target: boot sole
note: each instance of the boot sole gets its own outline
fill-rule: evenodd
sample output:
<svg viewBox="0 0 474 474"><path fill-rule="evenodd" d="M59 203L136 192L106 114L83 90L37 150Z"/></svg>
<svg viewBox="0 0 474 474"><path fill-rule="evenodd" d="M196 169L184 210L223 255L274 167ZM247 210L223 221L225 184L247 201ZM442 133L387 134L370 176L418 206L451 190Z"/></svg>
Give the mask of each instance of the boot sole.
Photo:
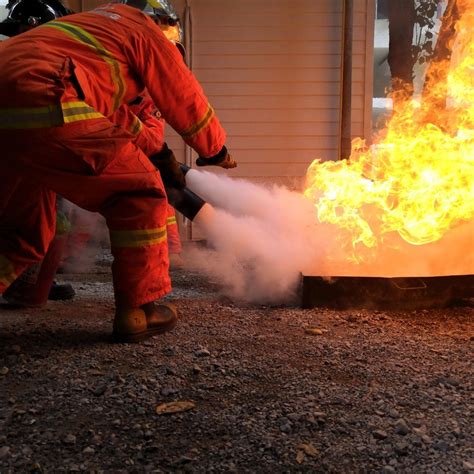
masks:
<svg viewBox="0 0 474 474"><path fill-rule="evenodd" d="M177 317L171 319L167 324L156 327L150 328L145 331L139 333L131 334L119 334L113 333L112 336L113 342L118 343L136 343L141 342L152 337L156 335L162 334L172 330L177 324Z"/></svg>

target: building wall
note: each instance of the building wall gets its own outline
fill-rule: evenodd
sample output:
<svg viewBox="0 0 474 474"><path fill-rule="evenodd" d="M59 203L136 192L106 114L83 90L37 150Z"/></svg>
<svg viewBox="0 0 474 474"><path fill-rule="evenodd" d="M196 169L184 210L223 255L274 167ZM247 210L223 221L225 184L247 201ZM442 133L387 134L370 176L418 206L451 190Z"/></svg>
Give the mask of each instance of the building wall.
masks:
<svg viewBox="0 0 474 474"><path fill-rule="evenodd" d="M192 37L190 54L194 72L200 81L228 133L228 146L239 162L239 168L228 173L233 176L249 178L255 181L276 182L299 188L307 167L313 159L333 160L339 157L340 96L343 1L339 0L245 0L237 2L229 0L189 0L187 31ZM352 132L354 136L362 136L370 129L371 83L372 64L370 51L372 43L371 0L355 0L353 58ZM179 138L173 137L168 140L181 154Z"/></svg>

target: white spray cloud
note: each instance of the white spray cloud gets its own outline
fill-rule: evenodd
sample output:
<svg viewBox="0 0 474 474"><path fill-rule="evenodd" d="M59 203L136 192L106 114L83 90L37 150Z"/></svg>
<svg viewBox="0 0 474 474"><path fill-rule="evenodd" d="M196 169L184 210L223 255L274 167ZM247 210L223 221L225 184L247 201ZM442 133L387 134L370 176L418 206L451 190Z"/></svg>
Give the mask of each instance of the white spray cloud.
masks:
<svg viewBox="0 0 474 474"><path fill-rule="evenodd" d="M322 249L320 244L324 241L321 231L322 226L318 224L313 205L300 194L278 186L268 188L241 180L232 180L225 176L204 172L191 172L187 175L188 186L214 207L200 214L195 222L201 227L213 250L193 250L188 258L191 267L209 275L222 284L228 294L235 298L247 301L264 303L269 302L276 303L289 302L295 295L301 273L308 263L317 260Z"/></svg>
<svg viewBox="0 0 474 474"><path fill-rule="evenodd" d="M70 233L67 237L67 241L64 258L63 269L66 273L86 273L92 271L95 265L95 261L98 254L102 251L101 242L108 242L108 231L104 219L100 214L87 211L64 199L61 199L60 209L67 217L71 225L71 229Z"/></svg>

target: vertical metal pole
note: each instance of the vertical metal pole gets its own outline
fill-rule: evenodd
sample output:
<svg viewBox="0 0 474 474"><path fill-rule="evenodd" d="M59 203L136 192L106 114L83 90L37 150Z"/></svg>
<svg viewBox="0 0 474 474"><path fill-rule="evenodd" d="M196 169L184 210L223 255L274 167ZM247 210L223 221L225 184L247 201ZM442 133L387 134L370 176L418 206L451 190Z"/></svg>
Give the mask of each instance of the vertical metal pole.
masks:
<svg viewBox="0 0 474 474"><path fill-rule="evenodd" d="M186 61L189 69L193 70L193 36L191 2L191 0L186 0L183 25L184 33L184 38L186 53ZM186 240L192 240L192 221L183 216L183 221L184 232ZM193 150L189 145L185 144L185 165L192 167L193 161L192 156Z"/></svg>
<svg viewBox="0 0 474 474"><path fill-rule="evenodd" d="M351 149L351 110L352 88L352 53L353 31L353 0L343 0L343 29L342 52L341 94L340 131L340 158L349 158Z"/></svg>

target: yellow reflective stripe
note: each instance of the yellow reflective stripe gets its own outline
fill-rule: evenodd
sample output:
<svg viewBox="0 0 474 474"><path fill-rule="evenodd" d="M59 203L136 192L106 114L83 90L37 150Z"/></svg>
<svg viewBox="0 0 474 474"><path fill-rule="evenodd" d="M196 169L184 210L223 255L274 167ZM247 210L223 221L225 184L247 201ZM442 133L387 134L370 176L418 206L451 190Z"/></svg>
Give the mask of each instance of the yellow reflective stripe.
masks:
<svg viewBox="0 0 474 474"><path fill-rule="evenodd" d="M153 229L128 230L116 231L110 231L111 247L141 247L158 244L164 242L167 236L166 230L166 226Z"/></svg>
<svg viewBox="0 0 474 474"><path fill-rule="evenodd" d="M133 135L137 135L141 132L142 128L142 124L139 118L135 116L133 120L132 126L129 128L129 132L133 134Z"/></svg>
<svg viewBox="0 0 474 474"><path fill-rule="evenodd" d="M113 110L115 111L122 103L125 92L125 82L122 76L119 63L113 55L92 35L85 30L75 25L62 21L60 22L52 21L42 26L45 27L51 27L61 31L77 41L88 46L96 52L110 67L111 77L116 90L113 100Z"/></svg>
<svg viewBox="0 0 474 474"><path fill-rule="evenodd" d="M62 115L61 108L55 105L30 108L0 108L0 129L19 129L42 128L60 125L64 123Z"/></svg>
<svg viewBox="0 0 474 474"><path fill-rule="evenodd" d="M14 267L11 261L3 255L0 255L0 282L6 286L10 286L17 278L17 276L14 270Z"/></svg>
<svg viewBox="0 0 474 474"><path fill-rule="evenodd" d="M88 119L104 118L105 117L83 101L75 101L73 102L68 102L57 105L29 108L10 108L0 109L0 129L21 129L46 128Z"/></svg>
<svg viewBox="0 0 474 474"><path fill-rule="evenodd" d="M77 101L75 102L70 102L61 104L62 106L64 121L64 123L71 123L76 121L83 120L99 118L105 118L102 114L98 112L92 107L81 101Z"/></svg>
<svg viewBox="0 0 474 474"><path fill-rule="evenodd" d="M215 113L214 110L209 103L205 114L202 119L181 133L182 138L190 138L194 136L207 127L214 116Z"/></svg>
<svg viewBox="0 0 474 474"><path fill-rule="evenodd" d="M168 217L167 220L167 226L175 224L177 224L177 221L175 216L171 216L173 217Z"/></svg>

